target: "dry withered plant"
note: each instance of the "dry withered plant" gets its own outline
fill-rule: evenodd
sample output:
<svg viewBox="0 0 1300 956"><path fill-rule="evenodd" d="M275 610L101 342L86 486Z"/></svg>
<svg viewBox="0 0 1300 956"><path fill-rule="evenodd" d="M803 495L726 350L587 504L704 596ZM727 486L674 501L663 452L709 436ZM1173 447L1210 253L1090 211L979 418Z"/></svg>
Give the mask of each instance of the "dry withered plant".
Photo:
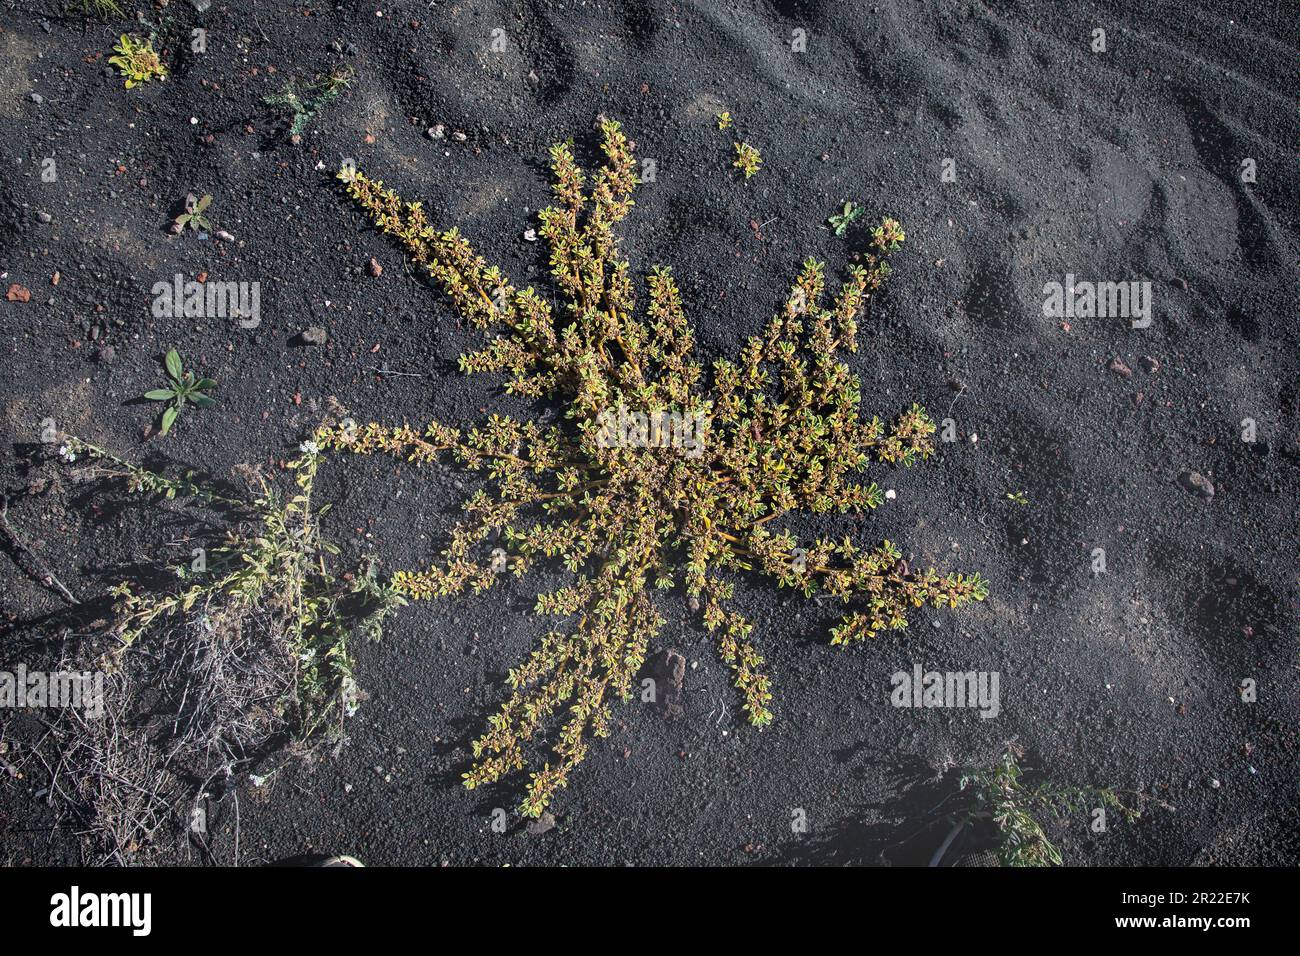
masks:
<svg viewBox="0 0 1300 956"><path fill-rule="evenodd" d="M339 175L367 217L445 290L459 314L481 329L497 331L484 348L460 357L463 372L504 375L508 393L562 403L568 423L560 428L494 415L477 427L331 424L316 434L320 448L390 456L422 464L446 454L483 477L487 485L471 495L440 559L427 569L397 572L391 585L399 593L418 599L482 591L547 560L564 564L573 583L538 596L535 612L562 620L508 676L510 693L474 746L465 786L480 787L527 766L529 745L547 728L558 726L550 757L533 770L521 812L538 816L584 758L590 736L607 735L612 698L627 698L662 621L653 590L683 587L732 672L750 723L760 727L772 720L772 692L748 621L731 603L737 572L752 572L811 596L820 591L844 600L849 613L833 631L832 644L848 644L905 626L910 612L924 605L958 607L987 594L981 577L911 569L891 541L865 548L846 538L800 542L774 522L795 511L858 513L880 504L880 489L859 479L871 464L910 465L930 455L935 424L916 404L888 425L860 413L862 385L840 356L856 350L857 318L890 271L887 259L905 239L900 223L886 218L874 231L870 248L836 291L828 293L823 263L806 261L787 298L762 332L751 336L737 358L703 367L693 356L693 333L671 270L658 266L647 276L644 311L639 313L629 264L621 258L614 227L630 213L636 179L632 147L616 121L601 123L604 164L589 181L566 143L551 148L556 204L539 214L560 306L530 288L520 289L479 257L457 229L436 230L421 207L350 167Z"/></svg>
<svg viewBox="0 0 1300 956"><path fill-rule="evenodd" d="M147 469L73 436L62 436L60 458L73 467L73 478L107 496L116 485L168 509L190 543L211 542L174 567L160 567L173 584L142 573L111 588L112 605L106 618L64 630L49 669L103 674L103 693L92 715L68 707L37 719L45 730L26 754L47 767L50 802L72 815L98 861L126 863L170 828L206 849L206 806L237 798L236 782L276 754L310 755L318 744L342 740L345 717L354 712L361 694L353 677L352 641L379 637L384 618L406 600L379 581L371 564L347 575L335 572L337 549L321 535L320 517L330 509L312 501L321 455L310 441L287 467L294 477L290 494L259 475L250 475L247 496L189 474L172 475Z"/></svg>

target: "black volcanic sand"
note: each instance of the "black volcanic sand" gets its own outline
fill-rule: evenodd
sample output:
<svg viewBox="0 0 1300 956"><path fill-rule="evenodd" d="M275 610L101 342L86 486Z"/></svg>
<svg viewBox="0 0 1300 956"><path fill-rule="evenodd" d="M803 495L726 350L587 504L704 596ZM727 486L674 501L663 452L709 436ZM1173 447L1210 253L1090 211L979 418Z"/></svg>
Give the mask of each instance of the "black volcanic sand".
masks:
<svg viewBox="0 0 1300 956"><path fill-rule="evenodd" d="M908 629L848 651L827 646L836 608L744 579L737 590L774 678L776 722L762 733L747 726L712 645L678 593L662 598L669 622L657 644L687 657L683 717L671 722L638 701L625 706L554 807L558 826L539 836L515 816L522 778L476 793L460 788L469 744L503 694L503 674L545 629L527 610L544 578L488 595L407 608L377 644L358 648L358 677L369 694L339 755L240 789L240 862L261 862L312 850L353 853L371 864L875 862L955 786L955 767L992 758L1013 737L1052 780L1143 790L1168 804L1097 835L1083 813L1055 832L1068 861L1079 864L1296 863L1297 353L1296 19L1288 4L1010 3L879 4L493 3L296 5L218 1L204 14L171 0L170 79L126 91L104 64L122 27L54 15L55 3L14 3L0 15L3 280L32 290L30 303L0 301L6 488L24 488L25 460L44 417L129 457L230 473L234 466L289 458L335 397L357 420L473 422L486 410L554 417L556 408L510 401L495 378L456 375L455 356L481 341L343 198L331 174L345 156L463 232L518 282L549 290L544 244L524 239L549 197L546 147L571 135L583 164L596 165L596 114L618 118L656 172L620 233L635 272L673 265L705 358L730 355L771 316L803 258L817 257L839 276L880 215L900 218L909 236L850 361L864 381L864 411L890 417L916 400L958 430L925 467L873 474L898 496L864 519L800 518L793 530L898 541L910 563L984 574L992 595L966 612L918 612ZM399 471L351 460L324 471L329 530L349 561L372 550L391 571L433 555L472 482L447 469ZM189 553L165 515L140 503L112 513L61 482L18 497L9 519L79 595L95 595L136 562L181 560ZM49 832L41 776L1 776L0 863L77 860L76 838ZM261 282L262 325L150 316L153 283L204 272L213 279ZM890 674L923 668L1000 673L1001 714L891 707ZM1043 286L1065 278L1151 281L1154 322L1044 316ZM161 380L160 357L170 346L219 382L217 408L185 414L173 437L144 441L154 407L132 401ZM358 82L291 146L261 101L288 80L353 66ZM10 637L61 604L4 558L0 580ZM165 227L188 191L214 194L211 217L235 242L169 237ZM747 183L730 170L732 136L713 121L724 108L765 163ZM233 861L235 817L230 799L211 818L216 859ZM837 239L823 221L850 197L867 211L850 235ZM1178 483L1192 469L1214 483L1208 499ZM329 331L325 347L302 347L295 338L310 325ZM145 859L197 860L181 842ZM205 56L187 50L193 26L209 31ZM496 807L512 811L506 834L490 826ZM56 157L58 182L41 182L43 158ZM1242 679L1256 681L1258 702L1239 700ZM793 30L806 30L807 52L790 52ZM1241 181L1242 158L1255 159L1256 182ZM1240 439L1244 418L1258 423L1255 443ZM1092 572L1093 548L1105 549L1106 573ZM794 809L806 812L807 833L791 832ZM1095 27L1106 30L1106 52L1091 51Z"/></svg>

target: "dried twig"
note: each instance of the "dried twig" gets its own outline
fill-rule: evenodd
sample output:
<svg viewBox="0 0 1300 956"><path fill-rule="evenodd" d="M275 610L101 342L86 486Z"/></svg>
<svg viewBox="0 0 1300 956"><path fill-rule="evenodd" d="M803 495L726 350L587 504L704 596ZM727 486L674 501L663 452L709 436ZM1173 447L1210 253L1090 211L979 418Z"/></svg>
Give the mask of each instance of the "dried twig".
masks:
<svg viewBox="0 0 1300 956"><path fill-rule="evenodd" d="M81 603L35 552L22 539L8 520L8 497L0 492L0 530L8 544L15 563L26 573L45 587L53 589L71 605L77 605Z"/></svg>

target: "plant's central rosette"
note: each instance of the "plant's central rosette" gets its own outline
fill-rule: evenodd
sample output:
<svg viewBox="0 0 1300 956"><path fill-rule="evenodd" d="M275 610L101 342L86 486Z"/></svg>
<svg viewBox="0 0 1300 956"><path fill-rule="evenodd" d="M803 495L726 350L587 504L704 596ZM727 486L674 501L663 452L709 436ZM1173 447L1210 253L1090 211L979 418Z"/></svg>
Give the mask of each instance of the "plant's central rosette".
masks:
<svg viewBox="0 0 1300 956"><path fill-rule="evenodd" d="M786 301L734 361L717 360L707 372L693 357L694 337L670 270L658 266L647 276L645 312L638 314L628 263L621 259L613 227L630 212L636 179L631 145L614 121L601 124L605 162L589 184L566 144L551 148L557 204L539 214L561 305L554 307L531 288L520 290L476 255L458 231L431 228L421 207L357 172L341 173L351 196L448 293L456 310L480 328L500 331L482 350L461 356L462 371L504 374L508 392L562 403L568 423L556 428L494 415L476 428L327 425L316 436L322 448L394 455L420 464L445 454L484 476L487 486L472 494L440 560L426 570L397 572L392 586L415 599L480 591L541 561L558 560L575 576L571 585L538 596L536 612L563 620L508 677L512 692L475 745L466 787L493 782L527 764L526 748L544 726L560 725L551 760L533 772L522 812L538 816L585 755L588 735L606 736L611 700L629 697L650 643L663 625L652 591L680 586L695 599L742 696L750 723L768 724L772 694L747 620L730 606L736 571L750 571L804 591L840 595L851 608L831 641L841 645L906 625L906 613L925 604L956 607L986 595L981 578L910 570L891 542L863 550L847 539L800 543L771 523L793 511L860 513L881 503L879 488L858 479L873 462L908 465L929 455L934 424L915 404L890 426L860 414L860 381L837 356L856 349L856 318L890 271L885 260L905 239L899 223L886 218L874 232L871 250L827 302L823 264L806 261Z"/></svg>

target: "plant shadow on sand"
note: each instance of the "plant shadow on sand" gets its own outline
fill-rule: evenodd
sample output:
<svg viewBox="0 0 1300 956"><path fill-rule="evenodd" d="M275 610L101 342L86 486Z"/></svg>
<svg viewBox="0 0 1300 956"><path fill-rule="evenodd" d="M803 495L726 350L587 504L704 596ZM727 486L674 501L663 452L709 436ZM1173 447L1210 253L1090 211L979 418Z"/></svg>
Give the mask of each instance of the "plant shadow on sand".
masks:
<svg viewBox="0 0 1300 956"><path fill-rule="evenodd" d="M922 757L914 755L901 757L896 753L878 749L864 743L836 752L837 761L846 762L864 752L871 752L882 762L899 768L894 772L897 785L895 795L880 803L858 803L849 808L848 814L830 829L814 828L809 834L793 836L762 862L769 864L835 866L861 865L878 866L925 866L951 826L945 814L956 805L959 793L956 770L937 775Z"/></svg>
<svg viewBox="0 0 1300 956"><path fill-rule="evenodd" d="M1110 789L1058 784L1032 763L1021 764L1026 751L1013 739L1003 745L1001 757L962 768L949 766L938 772L919 756L898 757L879 750L878 761L895 767L896 794L880 804L855 804L847 817L828 828L805 832L787 841L767 863L790 865L851 865L919 867L1044 866L1066 862L1057 841L1069 840L1069 853L1078 848L1078 833L1109 828L1108 812L1131 828L1141 817L1140 805L1150 802L1139 793L1122 794ZM835 755L843 763L871 748L864 742Z"/></svg>

